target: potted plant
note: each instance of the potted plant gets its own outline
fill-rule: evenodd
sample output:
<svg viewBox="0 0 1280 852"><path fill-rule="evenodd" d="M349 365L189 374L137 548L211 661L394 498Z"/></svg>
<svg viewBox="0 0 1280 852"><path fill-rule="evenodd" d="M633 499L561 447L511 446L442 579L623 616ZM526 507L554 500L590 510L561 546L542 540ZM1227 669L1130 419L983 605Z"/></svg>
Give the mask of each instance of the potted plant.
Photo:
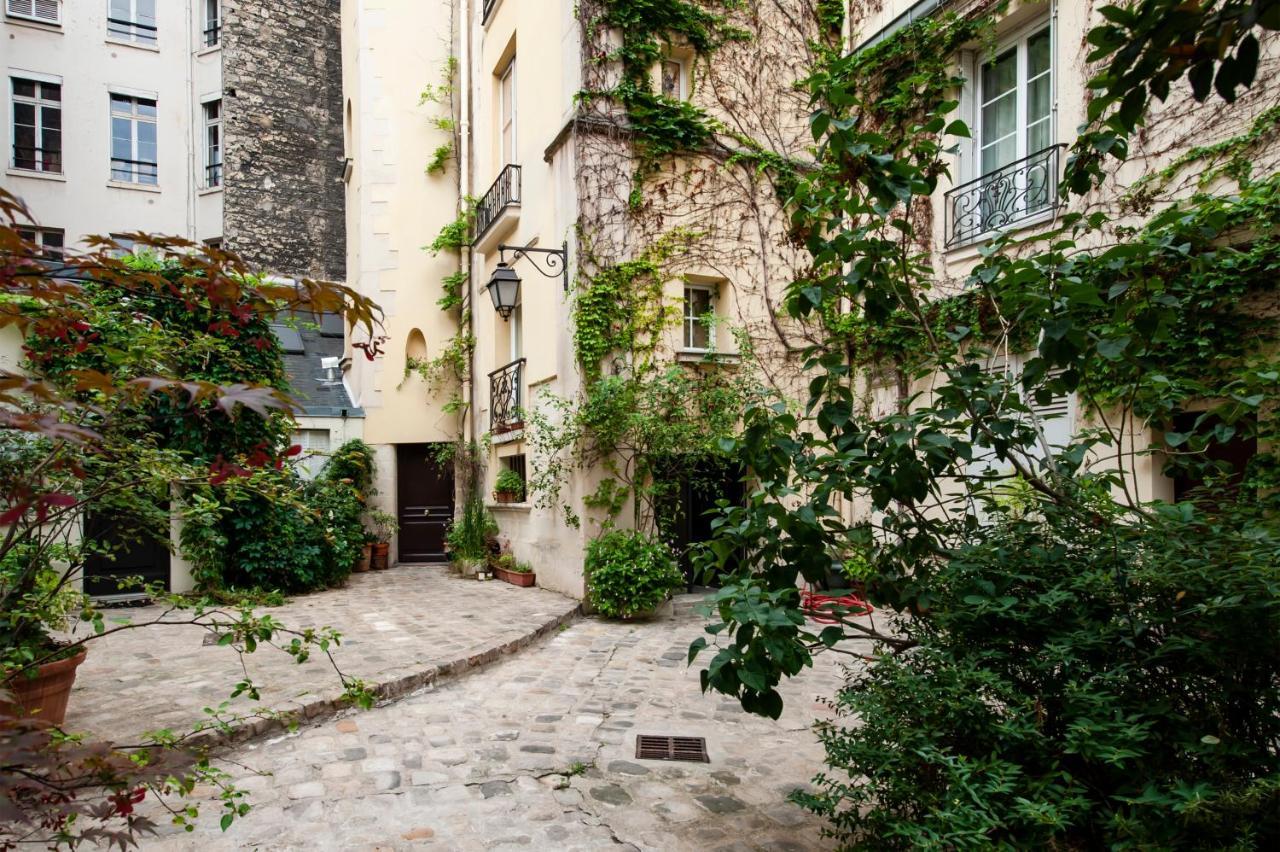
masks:
<svg viewBox="0 0 1280 852"><path fill-rule="evenodd" d="M386 570L389 566L389 547L390 539L398 532L399 526L395 516L380 510L374 510L370 515L370 522L373 528L374 541L371 550L371 567L375 570Z"/></svg>
<svg viewBox="0 0 1280 852"><path fill-rule="evenodd" d="M372 551L375 541L374 537L370 533L366 532L365 537L360 556L353 570L358 573L364 573L369 571L371 567Z"/></svg>
<svg viewBox="0 0 1280 852"><path fill-rule="evenodd" d="M499 579L516 586L527 587L535 585L536 577L530 564L516 559L513 554L507 553L499 557L494 565L494 572Z"/></svg>
<svg viewBox="0 0 1280 852"><path fill-rule="evenodd" d="M63 574L49 565L48 555L33 547L20 546L12 549L0 565L0 596L6 600L5 620L0 623L0 715L33 715L41 721L57 727L64 722L69 698L77 669L87 656L83 644L59 642L53 632L65 629L71 614L83 611L87 604L85 596L63 582Z"/></svg>
<svg viewBox="0 0 1280 852"><path fill-rule="evenodd" d="M509 468L504 468L498 475L495 481L494 494L496 501L504 504L523 502L525 495L525 482L517 472Z"/></svg>
<svg viewBox="0 0 1280 852"><path fill-rule="evenodd" d="M633 530L611 530L588 544L585 565L589 602L605 617L629 619L651 615L676 591L684 587L686 581L669 547L659 539Z"/></svg>

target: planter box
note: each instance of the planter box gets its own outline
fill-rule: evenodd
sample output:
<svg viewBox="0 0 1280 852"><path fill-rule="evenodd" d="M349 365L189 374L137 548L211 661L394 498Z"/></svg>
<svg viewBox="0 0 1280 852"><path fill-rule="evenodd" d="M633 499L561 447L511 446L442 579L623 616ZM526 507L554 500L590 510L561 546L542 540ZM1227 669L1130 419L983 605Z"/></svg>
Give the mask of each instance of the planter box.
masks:
<svg viewBox="0 0 1280 852"><path fill-rule="evenodd" d="M521 502L521 497L518 492L494 491L494 497L496 502L502 504L512 504Z"/></svg>
<svg viewBox="0 0 1280 852"><path fill-rule="evenodd" d="M513 585L523 587L530 587L535 585L537 575L533 572L520 572L512 571L499 567L494 567L493 571L498 578Z"/></svg>

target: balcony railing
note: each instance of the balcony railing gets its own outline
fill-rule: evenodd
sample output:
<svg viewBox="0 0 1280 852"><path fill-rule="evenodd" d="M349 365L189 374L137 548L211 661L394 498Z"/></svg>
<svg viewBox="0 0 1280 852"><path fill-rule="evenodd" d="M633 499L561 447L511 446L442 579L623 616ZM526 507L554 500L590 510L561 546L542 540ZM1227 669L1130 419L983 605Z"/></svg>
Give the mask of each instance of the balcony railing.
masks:
<svg viewBox="0 0 1280 852"><path fill-rule="evenodd" d="M115 181L155 185L158 181L158 163L151 161L144 161L116 158L111 158L111 179Z"/></svg>
<svg viewBox="0 0 1280 852"><path fill-rule="evenodd" d="M17 169L50 173L62 173L62 149L55 149L14 145L13 168Z"/></svg>
<svg viewBox="0 0 1280 852"><path fill-rule="evenodd" d="M223 163L213 163L206 166L206 188L215 188L222 185L223 175Z"/></svg>
<svg viewBox="0 0 1280 852"><path fill-rule="evenodd" d="M476 205L475 218L475 236L477 240L490 228L504 209L521 204L521 169L520 165L508 164L502 171L491 187Z"/></svg>
<svg viewBox="0 0 1280 852"><path fill-rule="evenodd" d="M948 248L970 242L1018 222L1050 212L1059 206L1059 154L1064 145L1054 145L952 189L945 195L946 227L945 244Z"/></svg>
<svg viewBox="0 0 1280 852"><path fill-rule="evenodd" d="M513 431L523 427L522 393L523 371L526 359L520 358L494 371L489 374L490 386L491 432L496 434Z"/></svg>
<svg viewBox="0 0 1280 852"><path fill-rule="evenodd" d="M220 21L216 20L208 21L203 33L204 43L206 47L211 47L216 46L220 43L221 27Z"/></svg>
<svg viewBox="0 0 1280 852"><path fill-rule="evenodd" d="M157 26L134 21L108 17L108 34L114 37L154 46L157 40Z"/></svg>

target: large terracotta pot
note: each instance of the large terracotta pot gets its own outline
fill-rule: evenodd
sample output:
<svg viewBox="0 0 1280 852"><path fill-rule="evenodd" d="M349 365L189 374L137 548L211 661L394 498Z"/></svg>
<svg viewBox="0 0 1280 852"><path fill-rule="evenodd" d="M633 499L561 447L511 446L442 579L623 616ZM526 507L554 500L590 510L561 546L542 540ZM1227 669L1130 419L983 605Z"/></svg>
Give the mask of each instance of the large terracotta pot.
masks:
<svg viewBox="0 0 1280 852"><path fill-rule="evenodd" d="M368 572L371 566L372 548L372 544L365 544L362 549L361 554L354 568L354 572L361 573Z"/></svg>
<svg viewBox="0 0 1280 852"><path fill-rule="evenodd" d="M86 651L82 648L76 656L40 665L35 678L19 676L4 685L13 694L13 702L0 702L0 712L12 715L35 715L40 721L57 726L62 725L65 719L69 697L76 675L77 668L86 659Z"/></svg>
<svg viewBox="0 0 1280 852"><path fill-rule="evenodd" d="M510 584L521 587L530 587L535 585L536 579L536 575L532 572L518 572L508 570L499 566L494 566L494 572L498 578Z"/></svg>
<svg viewBox="0 0 1280 852"><path fill-rule="evenodd" d="M372 544L372 568L375 570L386 570L389 566L389 543L383 542Z"/></svg>

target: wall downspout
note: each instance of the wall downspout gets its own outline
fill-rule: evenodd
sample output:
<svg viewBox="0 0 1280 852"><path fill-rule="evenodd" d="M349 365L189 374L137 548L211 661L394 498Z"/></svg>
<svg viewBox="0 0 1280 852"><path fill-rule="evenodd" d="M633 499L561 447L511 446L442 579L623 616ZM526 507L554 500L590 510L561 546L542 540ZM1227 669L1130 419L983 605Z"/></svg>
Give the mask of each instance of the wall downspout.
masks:
<svg viewBox="0 0 1280 852"><path fill-rule="evenodd" d="M456 7L460 9L458 81L457 89L460 94L458 137L457 141L459 205L467 205L472 194L471 155L471 84L471 48L473 9L472 0L456 0ZM475 352L472 350L467 368L466 384L467 416L464 422L462 440L475 441L480 433L477 424L477 398L475 376ZM465 314L467 318L466 332L474 341L474 315L476 300L474 253L469 243L463 250L462 262L467 273L466 283L467 295Z"/></svg>

